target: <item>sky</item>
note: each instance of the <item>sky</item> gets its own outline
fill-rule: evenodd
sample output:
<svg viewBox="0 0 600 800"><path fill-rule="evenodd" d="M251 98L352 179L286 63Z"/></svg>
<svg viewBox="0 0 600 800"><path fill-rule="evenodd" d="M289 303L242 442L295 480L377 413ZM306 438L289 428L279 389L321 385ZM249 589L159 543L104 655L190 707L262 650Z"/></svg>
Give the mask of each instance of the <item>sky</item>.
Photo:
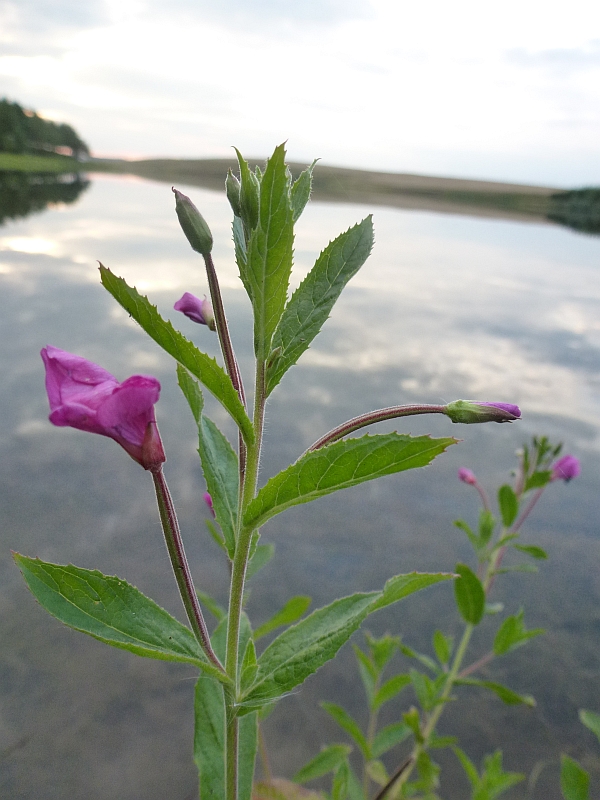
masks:
<svg viewBox="0 0 600 800"><path fill-rule="evenodd" d="M71 123L97 156L206 158L232 155L233 144L247 157L265 157L281 142L287 139L289 159L376 170L490 179L564 187L600 184L600 2L589 0L506 0L502 3L455 0L201 0L0 0L0 94L56 120Z"/></svg>

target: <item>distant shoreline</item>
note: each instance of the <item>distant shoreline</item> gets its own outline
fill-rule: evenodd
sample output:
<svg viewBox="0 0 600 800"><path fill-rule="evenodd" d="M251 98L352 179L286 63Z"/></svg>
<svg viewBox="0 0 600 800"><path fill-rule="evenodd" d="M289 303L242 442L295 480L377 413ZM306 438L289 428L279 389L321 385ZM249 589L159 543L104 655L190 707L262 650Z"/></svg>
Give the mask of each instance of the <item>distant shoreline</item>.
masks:
<svg viewBox="0 0 600 800"><path fill-rule="evenodd" d="M579 190L572 192L559 188L489 181L382 172L335 167L318 164L314 174L312 198L318 202L335 202L418 210L548 224L558 223L569 224L555 215L556 207L568 199L570 194L582 194ZM15 171L33 173L49 173L124 174L170 184L198 187L216 191L222 191L228 169L237 169L236 159L144 159L140 160L94 159L83 161L57 156L31 156L0 153L0 171ZM305 164L291 163L290 168L295 177L304 168ZM265 163L263 159L250 159L250 165Z"/></svg>

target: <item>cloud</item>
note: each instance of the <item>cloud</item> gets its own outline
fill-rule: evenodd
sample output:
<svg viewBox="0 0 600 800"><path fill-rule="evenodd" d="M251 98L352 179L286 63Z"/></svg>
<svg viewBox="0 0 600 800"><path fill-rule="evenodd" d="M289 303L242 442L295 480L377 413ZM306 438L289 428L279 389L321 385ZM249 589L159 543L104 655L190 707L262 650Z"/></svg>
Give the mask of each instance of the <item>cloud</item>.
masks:
<svg viewBox="0 0 600 800"><path fill-rule="evenodd" d="M574 48L557 48L547 49L536 52L531 52L523 48L514 48L506 52L506 60L511 64L523 68L534 68L548 70L555 74L559 73L566 78L577 72L585 71L600 67L600 40L593 40L586 47Z"/></svg>

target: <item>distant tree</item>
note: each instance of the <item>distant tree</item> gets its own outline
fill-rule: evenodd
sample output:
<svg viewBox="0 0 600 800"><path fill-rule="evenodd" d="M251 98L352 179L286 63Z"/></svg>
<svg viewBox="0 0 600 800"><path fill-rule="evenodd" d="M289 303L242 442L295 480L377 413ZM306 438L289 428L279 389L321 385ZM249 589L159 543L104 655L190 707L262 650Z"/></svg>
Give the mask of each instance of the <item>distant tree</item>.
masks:
<svg viewBox="0 0 600 800"><path fill-rule="evenodd" d="M63 123L56 123L41 117L35 112L24 108L17 103L4 98L0 102L0 152L47 154L61 153L79 158L89 155L89 148L70 125Z"/></svg>

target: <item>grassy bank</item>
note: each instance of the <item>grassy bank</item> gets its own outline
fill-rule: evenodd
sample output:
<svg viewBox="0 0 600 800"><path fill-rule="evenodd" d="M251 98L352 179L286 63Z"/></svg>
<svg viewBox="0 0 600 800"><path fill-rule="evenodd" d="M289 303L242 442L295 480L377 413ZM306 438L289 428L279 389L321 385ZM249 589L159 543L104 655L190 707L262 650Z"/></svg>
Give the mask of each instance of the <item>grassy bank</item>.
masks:
<svg viewBox="0 0 600 800"><path fill-rule="evenodd" d="M75 159L57 155L47 156L23 154L19 154L0 152L0 171L11 171L31 173L51 173L80 172L84 170L85 165Z"/></svg>

